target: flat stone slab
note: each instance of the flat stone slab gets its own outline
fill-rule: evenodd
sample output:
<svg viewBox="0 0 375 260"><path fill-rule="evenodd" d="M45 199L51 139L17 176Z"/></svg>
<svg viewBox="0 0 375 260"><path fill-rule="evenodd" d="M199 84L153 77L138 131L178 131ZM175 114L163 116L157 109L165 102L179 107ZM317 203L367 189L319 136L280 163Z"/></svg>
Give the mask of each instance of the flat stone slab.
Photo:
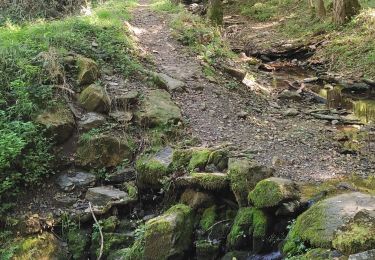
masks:
<svg viewBox="0 0 375 260"><path fill-rule="evenodd" d="M85 172L76 172L71 174L69 173L65 173L61 175L56 179L56 183L62 191L68 192L73 190L77 188L84 188L89 187L94 185L96 181L96 176L93 174Z"/></svg>
<svg viewBox="0 0 375 260"><path fill-rule="evenodd" d="M167 167L172 163L173 157L173 150L170 146L166 147L157 152L152 159L153 159L159 162Z"/></svg>
<svg viewBox="0 0 375 260"><path fill-rule="evenodd" d="M173 78L163 73L158 73L157 75L163 80L168 91L172 92L175 91L182 91L185 87L185 83L179 80Z"/></svg>
<svg viewBox="0 0 375 260"><path fill-rule="evenodd" d="M84 114L80 121L79 122L79 128L85 131L88 131L94 128L96 128L100 126L105 123L106 119L104 115L94 112L91 112Z"/></svg>
<svg viewBox="0 0 375 260"><path fill-rule="evenodd" d="M118 205L124 205L126 204L134 201L134 199L130 198L128 194L124 191L122 191L111 186L104 186L100 187L89 188L86 194L86 200L90 201L94 206L110 206L115 204Z"/></svg>

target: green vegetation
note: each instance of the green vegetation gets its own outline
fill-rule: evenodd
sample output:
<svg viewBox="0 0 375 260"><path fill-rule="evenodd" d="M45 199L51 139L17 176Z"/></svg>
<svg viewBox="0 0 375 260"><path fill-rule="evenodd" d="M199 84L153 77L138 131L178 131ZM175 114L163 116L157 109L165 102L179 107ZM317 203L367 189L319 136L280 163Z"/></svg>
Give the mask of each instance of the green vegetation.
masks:
<svg viewBox="0 0 375 260"><path fill-rule="evenodd" d="M228 233L227 241L228 248L239 249L242 247L244 243L249 240L249 233L248 233L252 223L252 218L253 212L252 208L248 207L244 207L246 208L240 208L238 211L234 221L233 225L229 234Z"/></svg>
<svg viewBox="0 0 375 260"><path fill-rule="evenodd" d="M172 13L178 13L182 11L183 11L183 5L181 4L176 4L174 3L170 0L154 0L151 6L152 6L153 9L158 11Z"/></svg>
<svg viewBox="0 0 375 260"><path fill-rule="evenodd" d="M249 194L249 201L254 205L257 207L269 207L276 206L282 199L283 201L283 195L279 185L276 182L270 181L267 179L259 182L254 189Z"/></svg>
<svg viewBox="0 0 375 260"><path fill-rule="evenodd" d="M209 149L197 149L192 152L192 156L189 163L188 168L191 171L196 170L194 169L204 170L205 167L209 159L211 152Z"/></svg>
<svg viewBox="0 0 375 260"><path fill-rule="evenodd" d="M214 224L217 217L216 208L216 206L212 206L212 207L205 209L202 215L200 222L200 226L204 231L208 231L211 226L214 225Z"/></svg>

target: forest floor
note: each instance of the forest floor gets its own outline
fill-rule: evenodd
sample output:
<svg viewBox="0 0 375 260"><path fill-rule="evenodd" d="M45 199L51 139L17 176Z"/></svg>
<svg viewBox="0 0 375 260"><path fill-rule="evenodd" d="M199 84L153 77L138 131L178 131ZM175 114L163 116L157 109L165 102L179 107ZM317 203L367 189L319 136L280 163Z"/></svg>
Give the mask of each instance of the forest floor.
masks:
<svg viewBox="0 0 375 260"><path fill-rule="evenodd" d="M317 182L328 179L350 175L354 173L366 176L375 170L375 164L365 156L339 153L340 148L334 138L339 132L341 128L313 118L305 113L309 109L322 108L322 105L305 100L297 102L290 101L284 102L276 99L276 97L263 98L243 87L232 90L221 84L226 79L218 79L216 83L207 78L202 71L202 67L197 56L175 39L170 28L171 16L155 12L151 9L147 0L142 0L139 5L133 12L132 26L136 28L136 35L139 39L139 44L142 49L151 55L157 70L186 83L186 92L174 93L174 99L182 109L189 131L207 145L218 145L224 143L229 143L239 152L246 153L265 165L272 165L277 168L277 175L291 178L295 180ZM286 116L286 111L291 108L298 110L298 115ZM265 31L257 29L255 37L259 38Z"/></svg>

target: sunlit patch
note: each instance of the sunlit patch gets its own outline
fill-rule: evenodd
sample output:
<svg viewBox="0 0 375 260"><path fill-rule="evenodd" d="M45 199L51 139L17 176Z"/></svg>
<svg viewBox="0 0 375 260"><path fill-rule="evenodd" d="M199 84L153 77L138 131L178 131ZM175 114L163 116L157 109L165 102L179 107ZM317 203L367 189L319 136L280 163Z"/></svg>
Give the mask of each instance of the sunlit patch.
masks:
<svg viewBox="0 0 375 260"><path fill-rule="evenodd" d="M130 24L129 22L125 21L125 24L127 28L128 28L130 32L134 34L135 36L139 36L143 34L147 33L147 30L142 28L136 27Z"/></svg>

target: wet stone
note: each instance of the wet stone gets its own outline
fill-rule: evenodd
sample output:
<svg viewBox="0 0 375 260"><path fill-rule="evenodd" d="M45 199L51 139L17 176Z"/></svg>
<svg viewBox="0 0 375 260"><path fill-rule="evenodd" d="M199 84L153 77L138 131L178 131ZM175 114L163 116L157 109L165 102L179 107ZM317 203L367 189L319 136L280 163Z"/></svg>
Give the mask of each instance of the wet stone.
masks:
<svg viewBox="0 0 375 260"><path fill-rule="evenodd" d="M100 126L106 122L105 116L104 116L98 113L92 112L90 112L83 115L83 116L79 122L79 128L84 131L88 131L94 128L96 128Z"/></svg>
<svg viewBox="0 0 375 260"><path fill-rule="evenodd" d="M64 173L61 175L56 179L56 183L59 187L62 190L68 192L66 191L71 191L77 188L85 188L94 185L96 181L96 177L94 174L83 172L76 172L72 174L68 173Z"/></svg>
<svg viewBox="0 0 375 260"><path fill-rule="evenodd" d="M126 204L134 201L134 199L129 197L129 195L125 192L115 188L111 186L103 186L101 187L89 188L86 194L86 200L90 201L94 206L108 206L116 204L124 205Z"/></svg>

